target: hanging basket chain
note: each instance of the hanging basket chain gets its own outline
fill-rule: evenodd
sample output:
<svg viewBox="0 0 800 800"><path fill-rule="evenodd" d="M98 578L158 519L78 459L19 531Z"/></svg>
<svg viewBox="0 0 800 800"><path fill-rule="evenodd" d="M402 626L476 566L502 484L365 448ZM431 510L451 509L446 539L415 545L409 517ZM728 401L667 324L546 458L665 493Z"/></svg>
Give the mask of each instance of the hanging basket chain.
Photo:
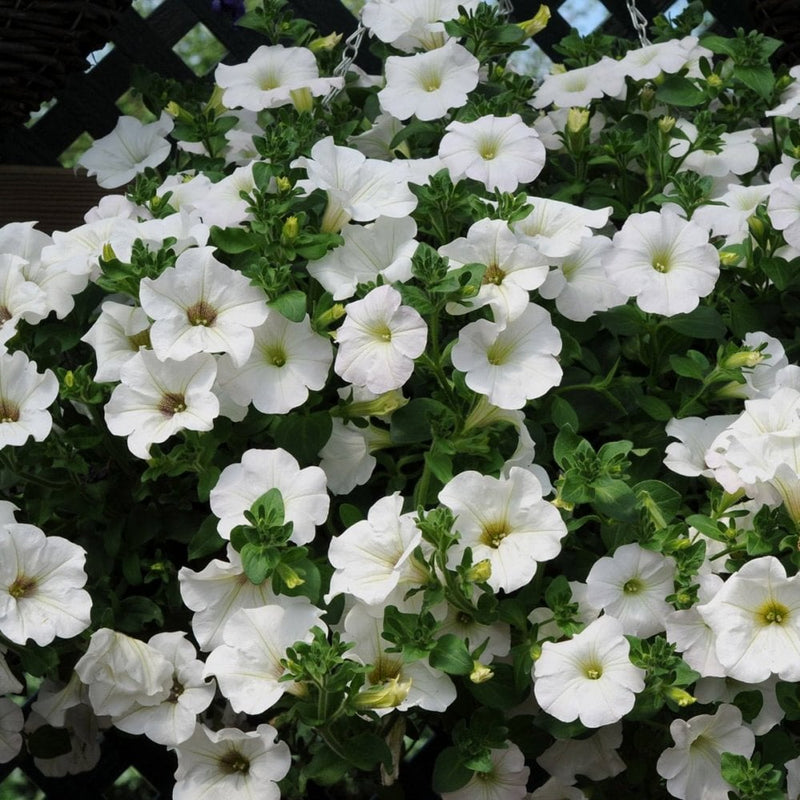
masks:
<svg viewBox="0 0 800 800"><path fill-rule="evenodd" d="M514 8L512 0L498 0L497 7L500 13L508 17L514 12Z"/></svg>
<svg viewBox="0 0 800 800"><path fill-rule="evenodd" d="M360 20L358 26L346 39L341 59L332 72L335 77L345 77L348 71L358 55L364 36L366 32L366 28ZM342 90L341 88L332 88L325 96L322 102L324 106L328 106Z"/></svg>
<svg viewBox="0 0 800 800"><path fill-rule="evenodd" d="M647 36L647 19L637 7L635 0L626 0L627 9L630 15L632 24L637 34L642 48L651 44Z"/></svg>

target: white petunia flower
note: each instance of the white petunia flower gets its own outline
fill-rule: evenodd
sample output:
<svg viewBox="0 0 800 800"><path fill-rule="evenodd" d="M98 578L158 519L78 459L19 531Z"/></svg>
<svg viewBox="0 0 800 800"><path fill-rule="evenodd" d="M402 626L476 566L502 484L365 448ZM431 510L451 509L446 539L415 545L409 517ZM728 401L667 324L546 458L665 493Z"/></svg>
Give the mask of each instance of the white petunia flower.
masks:
<svg viewBox="0 0 800 800"><path fill-rule="evenodd" d="M535 696L544 711L562 721L569 722L579 719L584 726L591 728L601 727L618 721L633 708L636 694L644 689L644 670L633 665L629 658L630 645L624 636L621 623L612 617L602 616L570 640L559 642L543 642L541 656L535 662L533 671Z"/></svg>
<svg viewBox="0 0 800 800"><path fill-rule="evenodd" d="M778 230L782 231L785 241L794 248L800 248L800 181L785 178L777 183L770 195L768 205L768 214L773 226Z"/></svg>
<svg viewBox="0 0 800 800"><path fill-rule="evenodd" d="M603 261L609 278L620 291L636 298L637 304L643 311L671 316L692 311L699 305L699 300L712 292L719 275L719 256L715 247L709 243L707 230L694 223L685 221L669 210L630 215L619 232L614 236L613 247Z"/></svg>
<svg viewBox="0 0 800 800"><path fill-rule="evenodd" d="M547 260L534 247L521 241L509 228L505 221L488 219L478 220L469 228L467 235L439 248L438 253L449 259L449 269L456 269L468 263L484 264L486 268L479 292L465 304L448 303L446 310L452 314L463 314L488 304L492 307L495 321L511 320L521 315L526 309L530 299L529 292L541 286L548 273Z"/></svg>
<svg viewBox="0 0 800 800"><path fill-rule="evenodd" d="M684 38L661 42L631 49L617 63L617 67L625 76L630 77L635 81L653 80L662 73L673 74L696 61L701 55L711 59L713 54L706 48L697 46L699 41L695 35Z"/></svg>
<svg viewBox="0 0 800 800"><path fill-rule="evenodd" d="M527 184L534 180L545 166L545 149L536 131L525 124L518 113L507 117L485 116L468 123L454 121L449 124L439 146L439 156L449 171L454 183L465 176L482 183L488 191L514 192L519 184Z"/></svg>
<svg viewBox="0 0 800 800"><path fill-rule="evenodd" d="M192 619L192 631L201 649L207 651L223 644L223 633L225 625L232 615L242 608L252 608L276 603L277 599L267 580L260 584L253 584L246 576L238 553L228 544L227 551L228 561L214 559L200 571L196 572L185 566L179 570L178 575L181 597L185 605L194 612Z"/></svg>
<svg viewBox="0 0 800 800"><path fill-rule="evenodd" d="M300 545L308 543L314 538L316 526L322 524L327 517L330 500L326 492L325 474L319 467L313 466L301 469L296 459L285 450L279 448L272 450L251 449L245 452L240 462L229 466L224 469L210 495L211 511L219 518L218 529L221 536L227 539L235 526L248 524L244 512L249 510L255 501L273 487L281 492L284 507L285 521L293 523L292 542Z"/></svg>
<svg viewBox="0 0 800 800"><path fill-rule="evenodd" d="M511 410L523 408L527 401L541 396L561 382L562 370L555 356L561 351L561 336L551 322L549 312L534 304L529 304L519 317L509 322L494 323L487 320L479 320L462 327L451 355L454 368L466 373L466 384L474 391L487 397L489 402L501 408Z"/></svg>
<svg viewBox="0 0 800 800"><path fill-rule="evenodd" d="M149 638L148 645L163 655L173 668L172 683L169 696L158 705L135 705L113 719L114 726L128 733L138 735L143 734L156 743L173 747L190 738L194 732L198 715L208 707L214 698L216 688L213 682L205 682L203 673L204 664L197 659L194 646L187 640L184 631L159 633Z"/></svg>
<svg viewBox="0 0 800 800"><path fill-rule="evenodd" d="M782 92L780 99L780 103L774 108L765 112L767 117L781 116L793 119L800 119L800 65L792 67L789 71L789 75L795 80Z"/></svg>
<svg viewBox="0 0 800 800"><path fill-rule="evenodd" d="M459 535L458 541L449 553L450 567L456 567L467 547L472 549L473 564L488 558L491 565L491 575L486 581L494 590L513 591L527 584L533 577L539 563L556 557L561 549L561 540L567 535L567 528L557 509L542 498L542 487L533 473L518 467L511 467L507 478L495 478L472 471L462 472L449 481L438 494L439 501L453 511L456 517L455 529Z"/></svg>
<svg viewBox="0 0 800 800"><path fill-rule="evenodd" d="M696 140L698 132L697 127L687 120L679 119L676 125L688 138L675 138L668 151L673 158L681 160L678 168L679 172L691 170L703 175L719 178L732 174L742 175L752 171L758 163L759 152L753 132L748 130L722 133L720 150L695 150L689 152L690 145Z"/></svg>
<svg viewBox="0 0 800 800"><path fill-rule="evenodd" d="M217 646L206 659L205 676L215 675L221 692L229 701L234 711L252 714L259 714L272 707L284 693L302 694L305 688L293 682L281 680L286 668L280 663L286 656L287 649L299 641L309 642L314 638L311 630L314 626L327 630L321 619L323 612L308 602L292 602L285 605L270 605L237 611L228 622L223 633L224 644Z"/></svg>
<svg viewBox="0 0 800 800"><path fill-rule="evenodd" d="M140 640L106 628L101 628L92 634L88 649L75 665L75 669L80 679L88 688L89 699L96 715L121 715L136 705L158 705L169 697L173 684L173 666L161 652Z"/></svg>
<svg viewBox="0 0 800 800"><path fill-rule="evenodd" d="M345 243L326 253L323 257L308 264L308 271L332 296L336 302L353 296L359 283L375 282L380 274L386 283L405 282L412 277L411 260L418 244L415 238L417 230L415 222L411 216L403 218L378 217L374 223L366 225L347 224L339 231Z"/></svg>
<svg viewBox="0 0 800 800"><path fill-rule="evenodd" d="M270 724L258 724L255 730L246 732L232 728L225 728L215 733L203 725L198 725L192 737L175 748L178 760L173 800L256 800L280 800L281 793L277 783L288 773L291 765L291 754L285 742L276 742L277 732Z"/></svg>
<svg viewBox="0 0 800 800"><path fill-rule="evenodd" d="M674 593L675 564L673 560L656 552L645 550L635 542L617 548L612 557L604 557L596 560L586 578L588 602L618 620L622 626L624 633L642 638L664 631L664 617L673 609L664 598Z"/></svg>
<svg viewBox="0 0 800 800"><path fill-rule="evenodd" d="M417 199L407 185L414 177L402 161L387 162L377 159L369 159L356 149L335 145L332 137L325 137L312 147L310 158L301 157L291 162L292 168L306 168L308 178L297 182L298 187L309 193L315 189L322 189L328 194L328 204L323 216L322 227L324 231L338 231L351 219L361 222L373 221L382 216L393 218L405 218L417 207Z"/></svg>
<svg viewBox="0 0 800 800"><path fill-rule="evenodd" d="M254 341L253 329L265 321L268 311L264 291L252 284L245 276L223 264L214 257L214 247L190 248L179 256L174 266L167 269L156 279L143 278L140 285L140 298L143 309L154 322L150 330L150 338L153 349L160 360L172 359L182 361L198 353L229 353L237 366L241 366L249 357Z"/></svg>
<svg viewBox="0 0 800 800"><path fill-rule="evenodd" d="M326 473L328 490L337 495L347 494L357 486L365 484L370 478L377 463L372 453L378 450L392 445L391 437L387 430L368 424L365 429L349 424L338 418L332 418L331 436L319 452L320 466Z"/></svg>
<svg viewBox="0 0 800 800"><path fill-rule="evenodd" d="M748 562L729 578L709 602L698 606L698 611L716 637L716 656L730 677L749 683L760 683L776 673L784 681L800 680L800 578L796 576L788 578L781 562L773 556L764 556Z"/></svg>
<svg viewBox="0 0 800 800"><path fill-rule="evenodd" d="M577 775L583 775L594 781L599 781L617 775L627 768L617 751L622 743L622 724L618 722L601 728L593 735L584 739L558 739L536 759L537 763L551 775L567 784L574 784Z"/></svg>
<svg viewBox="0 0 800 800"><path fill-rule="evenodd" d="M735 703L738 694L756 692L760 697L761 707L756 716L744 723L757 737L767 733L784 720L786 713L781 707L777 694L776 688L779 681L778 676L774 675L765 681L757 684L747 683L727 677L717 676L702 677L695 683L692 693L700 703L709 704L724 702Z"/></svg>
<svg viewBox="0 0 800 800"><path fill-rule="evenodd" d="M84 569L86 554L83 548L58 536L47 537L39 528L29 524L9 523L0 528L0 633L13 642L24 645L29 638L41 646L48 645L56 638L70 638L85 630L90 624L91 597L83 588L88 578Z"/></svg>
<svg viewBox="0 0 800 800"><path fill-rule="evenodd" d="M400 388L412 375L415 361L424 351L427 339L427 326L418 312L410 306L401 305L401 294L390 286L384 285L371 290L362 300L352 302L346 307L347 317L335 334L338 347L334 368L335 372L348 382L364 387L377 394Z"/></svg>
<svg viewBox="0 0 800 800"><path fill-rule="evenodd" d="M705 458L706 454L716 440L732 423L738 419L738 415L717 415L706 418L688 417L680 419L671 419L666 425L666 435L679 440L668 445L665 452L664 465L677 474L693 477L702 476L712 478L715 472L707 464Z"/></svg>
<svg viewBox="0 0 800 800"><path fill-rule="evenodd" d="M20 751L23 740L21 735L25 721L22 709L8 697L0 697L0 763L7 763L16 757Z"/></svg>
<svg viewBox="0 0 800 800"><path fill-rule="evenodd" d="M150 445L162 442L181 430L207 431L212 429L214 419L219 415L219 402L211 390L218 370L213 356L201 352L181 361L160 361L152 350L140 350L120 368L121 384L115 388L105 408L105 420L110 432L119 436L126 436L130 451L139 458L149 459Z"/></svg>
<svg viewBox="0 0 800 800"><path fill-rule="evenodd" d="M595 235L581 238L575 249L568 255L550 261L555 261L555 269L551 270L539 290L540 295L547 299L555 299L556 309L567 319L582 322L597 313L625 303L627 296L609 282L602 262L605 255L612 246L611 240L601 235Z"/></svg>
<svg viewBox="0 0 800 800"><path fill-rule="evenodd" d="M320 77L316 60L312 51L304 47L285 47L281 44L270 46L262 45L253 52L245 63L232 65L218 64L215 73L215 82L223 89L222 102L229 109L242 108L253 111L280 107L294 102L292 97L305 90L312 96L325 95L331 88L340 88L345 84L342 77Z"/></svg>
<svg viewBox="0 0 800 800"><path fill-rule="evenodd" d="M379 500L369 509L367 519L359 521L331 540L327 557L334 569L326 602L340 593L346 593L369 605L382 605L399 586L405 591L417 585L421 574L412 553L422 542L422 535L415 523L413 513L402 513L403 498L397 492Z"/></svg>
<svg viewBox="0 0 800 800"><path fill-rule="evenodd" d="M253 169L255 161L237 168L233 173L216 182L209 183L203 186L203 191L190 199L189 203L194 211L199 214L206 226L231 227L239 226L254 218L250 209L251 201L241 195L252 196L256 185Z"/></svg>
<svg viewBox="0 0 800 800"><path fill-rule="evenodd" d="M5 345L16 334L17 324L22 319L35 324L48 314L46 293L39 285L27 279L25 275L26 260L16 255L0 253L0 349L5 350Z"/></svg>
<svg viewBox="0 0 800 800"><path fill-rule="evenodd" d="M93 346L97 363L97 370L93 380L100 382L115 382L120 380L120 369L129 359L143 347L148 347L150 343L149 335L150 321L142 308L108 300L103 303L100 316L81 339Z"/></svg>
<svg viewBox="0 0 800 800"><path fill-rule="evenodd" d="M710 230L712 235L726 237L726 245L740 244L749 237L748 220L755 212L759 205L767 199L773 187L770 185L740 186L731 183L725 193L714 199L714 204L703 205L697 208L692 216L692 221Z"/></svg>
<svg viewBox="0 0 800 800"><path fill-rule="evenodd" d="M160 120L145 125L133 116L124 116L120 117L114 130L106 136L93 142L92 146L78 159L78 165L88 169L88 176L96 176L99 185L104 188L114 188L127 184L149 167L156 167L168 158L171 147L169 140L165 138L173 129L174 123L167 113L163 111Z"/></svg>
<svg viewBox="0 0 800 800"><path fill-rule="evenodd" d="M407 56L391 56L386 59L385 67L386 85L377 95L382 110L403 121L414 115L421 120L431 120L441 118L451 108L459 108L466 104L469 93L478 85L480 63L468 50L451 38L443 46L431 51Z"/></svg>
<svg viewBox="0 0 800 800"><path fill-rule="evenodd" d="M742 714L736 706L725 704L719 706L714 715L699 715L688 720L674 719L669 730L676 745L664 751L659 758L656 767L658 774L667 779L667 789L672 796L684 800L727 800L732 787L721 775L721 753L727 752L751 757L755 746L755 738L752 732L742 724Z"/></svg>
<svg viewBox="0 0 800 800"><path fill-rule="evenodd" d="M35 441L43 441L49 435L52 425L52 417L46 409L51 405L58 395L58 381L54 373L49 370L39 374L36 370L36 363L30 361L22 351L17 351L12 354L0 352L0 449L6 446L21 446L32 436Z"/></svg>
<svg viewBox="0 0 800 800"><path fill-rule="evenodd" d="M527 782L530 772L529 767L525 766L525 757L519 747L509 741L504 749L491 749L490 756L492 767L488 772L475 772L467 784L454 792L443 792L441 796L442 800L521 800L527 796Z"/></svg>
<svg viewBox="0 0 800 800"><path fill-rule="evenodd" d="M591 101L604 96L616 96L620 94L625 85L625 78L616 61L604 56L600 61L592 65L553 74L546 76L536 91L530 103L534 108L542 109L550 105L565 107L588 107Z"/></svg>
<svg viewBox="0 0 800 800"><path fill-rule="evenodd" d="M265 322L253 330L255 343L248 359L237 365L231 355L222 356L218 365L218 385L236 403L245 407L251 402L261 413L284 414L306 402L310 390L318 391L324 387L333 357L330 341L313 331L307 315L299 322L292 322L275 310L270 310Z"/></svg>

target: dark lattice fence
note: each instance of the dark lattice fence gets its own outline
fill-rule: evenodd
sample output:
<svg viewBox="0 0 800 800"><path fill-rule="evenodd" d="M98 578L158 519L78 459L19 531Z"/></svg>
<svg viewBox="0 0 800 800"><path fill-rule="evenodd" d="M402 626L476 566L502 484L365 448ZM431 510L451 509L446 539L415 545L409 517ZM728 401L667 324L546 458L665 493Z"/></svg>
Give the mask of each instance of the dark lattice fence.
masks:
<svg viewBox="0 0 800 800"><path fill-rule="evenodd" d="M51 200L60 207L74 205L74 225L80 224L83 212L105 193L91 180L81 179L66 170L54 171L62 154L79 136L103 137L113 128L120 113L119 100L130 90L133 66L139 64L166 76L189 81L198 77L174 50L177 43L198 24L204 25L226 52L223 63L243 62L263 40L257 33L236 27L228 17L212 10L210 0L165 0L145 19L130 6L130 0L116 0L103 4L113 15L83 14L73 26L62 29L63 49L40 53L35 52L36 30L29 36L18 35L26 0L0 0L0 94L4 101L0 121L0 224L16 219L40 219L42 230L57 228L56 222L43 219L43 208L26 206L25 185L36 187L36 176L44 176ZM135 791L137 800L156 800L170 798L176 760L171 753L141 737L133 738L112 729L106 732L100 763L90 773L53 779L42 774L28 754L0 767L0 785L17 768L51 800L105 800L119 796L114 784L132 766L144 780ZM762 16L770 25L786 16L798 28L800 0L712 0L709 4L715 29L726 33L739 26L749 27ZM356 20L338 0L295 0L291 4L298 15L313 21L324 35L334 31L347 35L356 28ZM594 10L587 18L598 21L606 32L633 38L634 32L624 0L583 0L583 7ZM552 19L546 30L537 36L537 45L557 61L553 46L575 25L575 0L551 0ZM35 107L50 90L55 101L33 124L26 124L25 91L30 92L27 102ZM675 0L637 0L637 6L648 19L673 7ZM539 7L539 0L517 0L514 13L517 20L531 18ZM109 41L113 48L92 68L86 71L85 53ZM47 7L97 6L87 1L59 0L55 3L26 1L40 12ZM356 62L370 72L381 66L364 48ZM426 791L417 786L410 796L425 800ZM44 195L32 193L29 201L42 204ZM46 20L41 35L54 35ZM19 58L26 59L27 70L19 70ZM86 51L77 60L75 53L82 48ZM767 30L773 35L781 36L781 30ZM778 16L769 12L773 2ZM81 22L89 32L77 30Z"/></svg>

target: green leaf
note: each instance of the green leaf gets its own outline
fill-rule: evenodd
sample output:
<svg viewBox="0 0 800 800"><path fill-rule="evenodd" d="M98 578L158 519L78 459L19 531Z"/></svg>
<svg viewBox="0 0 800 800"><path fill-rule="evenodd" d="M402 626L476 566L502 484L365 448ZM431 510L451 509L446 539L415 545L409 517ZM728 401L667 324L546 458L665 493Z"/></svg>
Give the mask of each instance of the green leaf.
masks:
<svg viewBox="0 0 800 800"><path fill-rule="evenodd" d="M276 447L282 447L293 455L303 465L318 464L318 452L324 447L330 437L332 426L332 420L328 411L319 411L305 416L292 414L281 417L273 432Z"/></svg>
<svg viewBox="0 0 800 800"><path fill-rule="evenodd" d="M226 228L221 228L217 226L212 226L210 234L210 240L213 245L224 252L231 254L238 254L257 247L259 243L259 239L254 233L243 228L234 227Z"/></svg>
<svg viewBox="0 0 800 800"><path fill-rule="evenodd" d="M774 284L777 290L783 291L789 287L793 282L797 280L797 272L788 261L779 257L765 257L760 260L759 266L764 273Z"/></svg>
<svg viewBox="0 0 800 800"><path fill-rule="evenodd" d="M327 745L323 745L313 756L309 763L303 770L304 775L320 786L330 786L336 784L346 775L350 768L348 762L332 751Z"/></svg>
<svg viewBox="0 0 800 800"><path fill-rule="evenodd" d="M270 549L260 545L249 542L242 547L240 552L243 568L248 580L255 585L261 585L267 578L270 574L274 565L267 554Z"/></svg>
<svg viewBox="0 0 800 800"><path fill-rule="evenodd" d="M733 71L734 76L764 99L769 99L774 91L775 85L775 77L771 68L767 65L748 66L740 65L735 65Z"/></svg>
<svg viewBox="0 0 800 800"><path fill-rule="evenodd" d="M643 315L637 308L631 305L622 305L609 310L598 315L604 326L612 333L616 335L627 336L633 336L645 329L646 325Z"/></svg>
<svg viewBox="0 0 800 800"><path fill-rule="evenodd" d="M705 103L706 99L705 93L698 88L693 82L685 77L677 75L670 75L657 87L655 96L658 101L671 105L682 107L696 106Z"/></svg>
<svg viewBox="0 0 800 800"><path fill-rule="evenodd" d="M361 770L370 770L380 764L384 765L387 769L391 769L392 761L392 755L385 741L374 733L364 732L340 740L342 754L352 765Z"/></svg>
<svg viewBox="0 0 800 800"><path fill-rule="evenodd" d="M565 425L559 432L554 443L553 450L554 459L563 470L566 466L566 458L570 455L574 453L582 439L574 431L570 425Z"/></svg>
<svg viewBox="0 0 800 800"><path fill-rule="evenodd" d="M447 747L438 756L435 763L432 779L432 789L438 793L453 792L465 786L472 777L473 771L465 767L462 757L457 747Z"/></svg>
<svg viewBox="0 0 800 800"><path fill-rule="evenodd" d="M529 692L529 687L518 688L515 681L514 668L511 664L495 663L491 667L494 673L493 677L487 681L476 684L466 680L465 684L472 695L483 707L505 711L518 706L524 702Z"/></svg>
<svg viewBox="0 0 800 800"><path fill-rule="evenodd" d="M568 425L572 428L573 431L577 431L579 427L579 417L568 401L556 395L553 398L551 404L551 417L553 422L557 428L561 429Z"/></svg>
<svg viewBox="0 0 800 800"><path fill-rule="evenodd" d="M663 527L673 520L682 506L683 499L680 493L665 483L655 480L646 480L634 485L633 490L640 504L649 514L658 527Z"/></svg>
<svg viewBox="0 0 800 800"><path fill-rule="evenodd" d="M428 441L432 438L431 423L431 417L450 413L445 405L431 398L422 397L413 399L407 404L393 412L390 423L390 434L393 444L402 445Z"/></svg>
<svg viewBox="0 0 800 800"><path fill-rule="evenodd" d="M348 528L363 520L364 516L361 509L354 505L347 503L343 503L339 508L339 517L344 527Z"/></svg>
<svg viewBox="0 0 800 800"><path fill-rule="evenodd" d="M728 331L723 319L717 310L708 306L699 306L690 313L676 315L665 319L661 324L683 335L699 339L723 339Z"/></svg>
<svg viewBox="0 0 800 800"><path fill-rule="evenodd" d="M436 644L429 654L429 663L434 668L453 675L469 675L473 668L473 660L463 640L454 634L446 634L437 640Z"/></svg>
<svg viewBox="0 0 800 800"><path fill-rule="evenodd" d="M429 468L432 474L440 481L445 484L453 478L453 467L451 457L435 447L424 454L425 463Z"/></svg>
<svg viewBox="0 0 800 800"><path fill-rule="evenodd" d="M162 627L164 622L162 609L152 600L143 596L131 596L123 599L120 603L119 611L116 622L117 628L124 633L133 634L140 633L143 627L151 623Z"/></svg>
<svg viewBox="0 0 800 800"><path fill-rule="evenodd" d="M691 378L696 380L703 381L705 372L696 361L688 357L672 354L669 358L671 368L677 374L683 377Z"/></svg>
<svg viewBox="0 0 800 800"><path fill-rule="evenodd" d="M662 422L669 421L674 415L673 411L667 403L660 399L649 395L643 395L637 399L637 404L648 416L657 421Z"/></svg>
<svg viewBox="0 0 800 800"><path fill-rule="evenodd" d="M705 515L696 514L686 517L686 523L691 526L704 535L717 541L727 541L727 537L716 521Z"/></svg>
<svg viewBox="0 0 800 800"><path fill-rule="evenodd" d="M59 664L59 654L54 646L41 647L29 640L25 646L18 653L22 670L27 673L35 677L42 677L48 674L54 674ZM96 613L93 607L93 614Z"/></svg>
<svg viewBox="0 0 800 800"><path fill-rule="evenodd" d="M220 469L213 465L209 465L201 470L198 474L198 483L197 487L198 499L202 502L207 502L209 498L211 489L216 485L220 475Z"/></svg>
<svg viewBox="0 0 800 800"><path fill-rule="evenodd" d="M192 537L188 545L188 560L200 559L219 551L225 546L225 540L221 537L217 531L218 518L209 515L203 522Z"/></svg>
<svg viewBox="0 0 800 800"><path fill-rule="evenodd" d="M302 291L296 290L292 290L282 294L270 301L268 305L276 310L286 318L293 322L301 322L304 318L306 314L306 296Z"/></svg>

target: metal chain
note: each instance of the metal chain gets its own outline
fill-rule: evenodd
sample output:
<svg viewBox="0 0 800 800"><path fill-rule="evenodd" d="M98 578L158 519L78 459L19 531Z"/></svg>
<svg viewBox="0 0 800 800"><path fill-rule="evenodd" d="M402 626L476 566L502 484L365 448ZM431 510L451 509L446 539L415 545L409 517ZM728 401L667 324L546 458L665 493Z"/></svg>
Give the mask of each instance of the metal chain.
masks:
<svg viewBox="0 0 800 800"><path fill-rule="evenodd" d="M651 44L647 36L647 24L648 20L636 6L635 0L626 0L627 8L630 15L632 24L637 34L642 48Z"/></svg>
<svg viewBox="0 0 800 800"><path fill-rule="evenodd" d="M508 17L514 12L514 8L512 0L497 0L497 6L500 13Z"/></svg>
<svg viewBox="0 0 800 800"><path fill-rule="evenodd" d="M367 28L359 21L358 27L346 38L341 59L333 71L333 76L344 78L357 56L361 46ZM343 89L334 87L326 94L322 101L323 106L328 106Z"/></svg>

